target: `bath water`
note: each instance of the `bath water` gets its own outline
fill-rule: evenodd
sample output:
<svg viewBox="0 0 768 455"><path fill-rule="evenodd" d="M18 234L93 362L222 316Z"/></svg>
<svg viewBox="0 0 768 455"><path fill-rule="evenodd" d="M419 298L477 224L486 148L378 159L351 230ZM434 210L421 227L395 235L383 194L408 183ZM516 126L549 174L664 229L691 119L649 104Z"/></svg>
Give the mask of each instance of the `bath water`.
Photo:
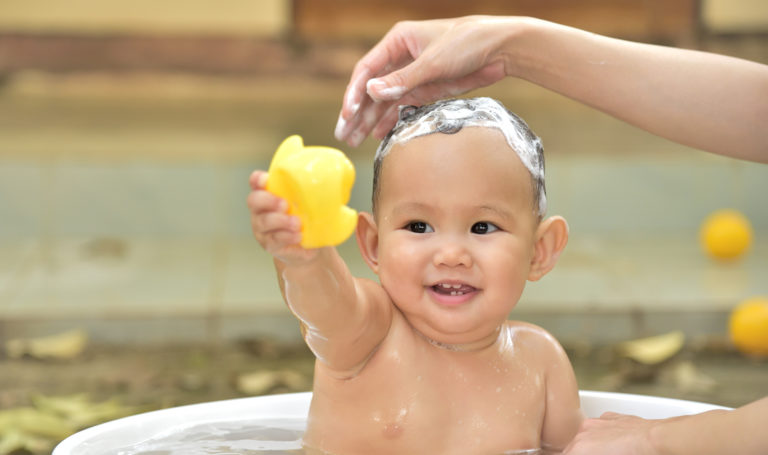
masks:
<svg viewBox="0 0 768 455"><path fill-rule="evenodd" d="M112 448L107 452L99 451L96 446L86 455L207 455L211 454L226 455L270 455L303 454L301 439L306 428L306 419L278 419L223 421L202 424L181 428L176 428L160 434L140 443L117 449Z"/></svg>
<svg viewBox="0 0 768 455"><path fill-rule="evenodd" d="M306 419L292 418L294 419L278 419L223 421L212 422L168 430L140 443L116 449L112 448L106 451L99 448L100 442L96 440L88 444L90 448L82 455L263 455L311 455L322 455L315 451L304 451L301 440L306 427ZM539 449L504 452L499 455L539 455Z"/></svg>

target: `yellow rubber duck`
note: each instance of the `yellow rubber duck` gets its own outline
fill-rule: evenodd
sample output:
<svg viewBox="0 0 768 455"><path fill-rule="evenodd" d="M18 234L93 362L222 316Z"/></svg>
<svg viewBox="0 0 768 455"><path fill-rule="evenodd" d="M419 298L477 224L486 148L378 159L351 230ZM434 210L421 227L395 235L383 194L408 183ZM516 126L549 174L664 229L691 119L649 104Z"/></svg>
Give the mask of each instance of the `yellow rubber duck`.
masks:
<svg viewBox="0 0 768 455"><path fill-rule="evenodd" d="M299 217L302 225L302 234L301 247L306 248L315 248L338 245L348 238L354 231L357 220L357 212L347 206L355 177L354 167L344 153L334 148L319 146L304 146L302 137L293 134L281 143L271 161L266 189L270 192L286 200L289 204L288 213Z"/></svg>

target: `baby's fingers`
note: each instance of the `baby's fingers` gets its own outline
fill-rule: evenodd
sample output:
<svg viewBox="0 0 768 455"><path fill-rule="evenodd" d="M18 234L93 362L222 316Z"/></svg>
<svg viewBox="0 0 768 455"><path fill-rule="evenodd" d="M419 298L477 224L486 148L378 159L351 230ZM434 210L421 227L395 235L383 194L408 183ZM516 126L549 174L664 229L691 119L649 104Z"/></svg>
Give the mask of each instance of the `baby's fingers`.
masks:
<svg viewBox="0 0 768 455"><path fill-rule="evenodd" d="M286 247L300 243L301 239L300 221L297 217L277 212L268 212L264 213L251 213L251 220L252 230L254 236L264 249L273 254L278 251Z"/></svg>
<svg viewBox="0 0 768 455"><path fill-rule="evenodd" d="M267 233L266 250L272 255L279 256L285 252L287 248L293 247L300 249L299 245L302 237L299 231L294 232L282 230L283 231L274 231L268 234Z"/></svg>
<svg viewBox="0 0 768 455"><path fill-rule="evenodd" d="M251 191L247 197L246 203L250 211L255 214L267 212L276 212L285 213L288 209L288 203L283 199L273 194L261 189L256 189L258 190Z"/></svg>
<svg viewBox="0 0 768 455"><path fill-rule="evenodd" d="M251 219L255 234L257 231L262 234L267 234L282 231L297 233L300 233L300 221L298 217L277 212L264 212L266 213L252 214Z"/></svg>
<svg viewBox="0 0 768 455"><path fill-rule="evenodd" d="M249 183L252 190L266 189L268 174L266 171L260 170L256 170L252 172L249 178Z"/></svg>

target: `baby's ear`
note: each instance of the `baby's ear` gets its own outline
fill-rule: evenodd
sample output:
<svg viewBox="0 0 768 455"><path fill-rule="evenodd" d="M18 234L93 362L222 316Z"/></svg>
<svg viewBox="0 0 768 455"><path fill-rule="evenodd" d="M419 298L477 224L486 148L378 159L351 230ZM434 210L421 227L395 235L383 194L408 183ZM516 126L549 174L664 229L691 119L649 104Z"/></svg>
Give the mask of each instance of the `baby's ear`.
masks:
<svg viewBox="0 0 768 455"><path fill-rule="evenodd" d="M376 223L372 214L365 212L360 212L358 216L358 220L356 228L356 237L359 249L362 256L365 261L374 273L378 274L378 229Z"/></svg>
<svg viewBox="0 0 768 455"><path fill-rule="evenodd" d="M540 222L535 235L535 239L534 254L531 261L531 265L528 277L528 281L536 281L541 278L553 268L566 245L568 240L568 226L566 220L559 216L552 216Z"/></svg>

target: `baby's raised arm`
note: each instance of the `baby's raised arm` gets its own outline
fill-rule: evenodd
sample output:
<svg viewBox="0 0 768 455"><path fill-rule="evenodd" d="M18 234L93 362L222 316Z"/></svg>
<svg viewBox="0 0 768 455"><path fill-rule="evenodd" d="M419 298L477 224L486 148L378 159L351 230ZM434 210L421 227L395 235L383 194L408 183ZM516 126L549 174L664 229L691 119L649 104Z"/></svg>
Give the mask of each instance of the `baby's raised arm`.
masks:
<svg viewBox="0 0 768 455"><path fill-rule="evenodd" d="M305 249L300 246L301 228L298 218L287 214L287 202L265 190L268 174L263 171L255 171L250 178L251 191L247 199L254 236L265 250L273 255L281 290L288 307L301 322L304 339L317 358L334 373L341 377L353 377L363 366L370 355L387 333L391 320L391 306L384 290L376 282L353 277L346 264L333 247Z"/></svg>

